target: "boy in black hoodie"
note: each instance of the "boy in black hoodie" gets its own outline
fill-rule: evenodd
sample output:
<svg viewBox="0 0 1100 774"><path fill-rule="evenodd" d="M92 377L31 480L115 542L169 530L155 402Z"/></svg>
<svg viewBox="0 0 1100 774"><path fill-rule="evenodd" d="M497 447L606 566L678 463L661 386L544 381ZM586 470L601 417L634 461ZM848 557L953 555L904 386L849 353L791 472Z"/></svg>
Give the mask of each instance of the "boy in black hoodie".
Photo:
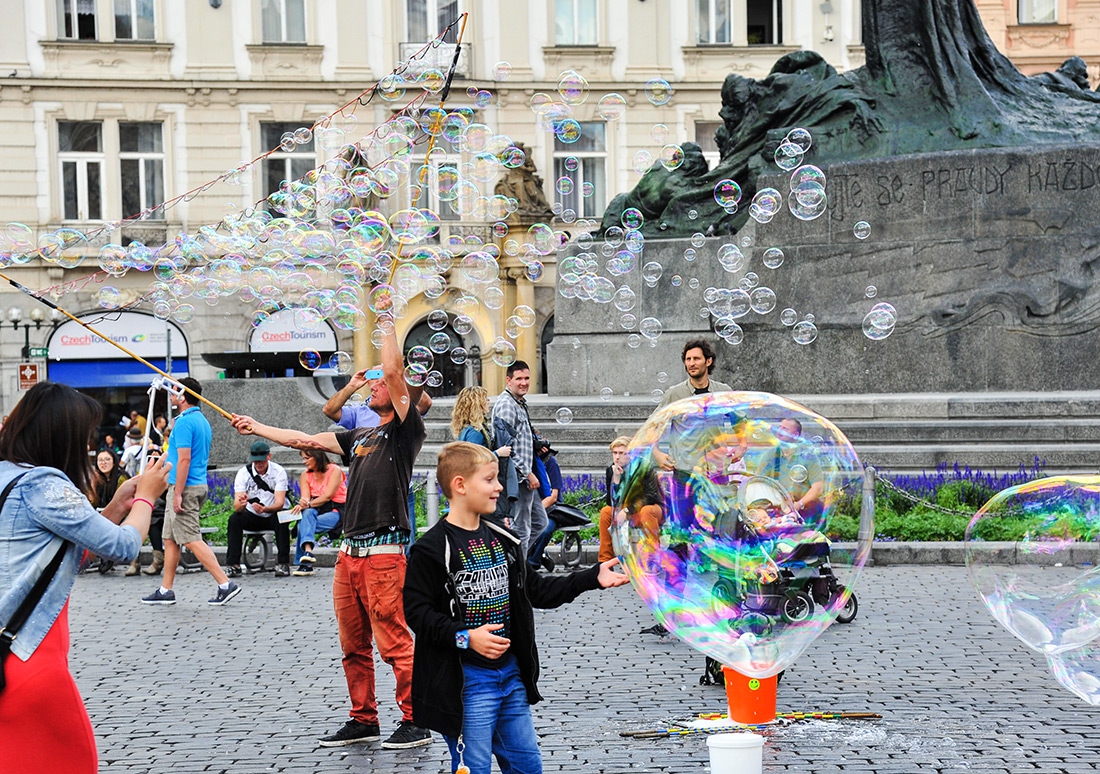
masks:
<svg viewBox="0 0 1100 774"><path fill-rule="evenodd" d="M496 458L486 448L458 441L444 447L438 456L437 475L440 487L450 502L450 514L412 545L404 589L405 617L416 636L413 673L412 700L415 724L443 733L451 752L453 773L489 774L493 754L503 770L523 774L542 774L542 763L529 705L541 700L536 685L539 671L532 607L553 608L571 601L586 590L624 585L628 577L613 571L617 558L567 576L551 577L529 572L519 539L498 521L486 515L494 512L500 488Z"/></svg>

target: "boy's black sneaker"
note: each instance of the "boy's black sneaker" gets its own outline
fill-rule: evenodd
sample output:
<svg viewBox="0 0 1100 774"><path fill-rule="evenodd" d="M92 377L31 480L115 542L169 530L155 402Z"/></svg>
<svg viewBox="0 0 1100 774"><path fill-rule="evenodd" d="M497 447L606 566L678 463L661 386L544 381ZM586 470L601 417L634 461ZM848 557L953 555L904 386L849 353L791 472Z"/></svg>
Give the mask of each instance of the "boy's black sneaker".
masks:
<svg viewBox="0 0 1100 774"><path fill-rule="evenodd" d="M289 577L291 573L289 565L283 564L279 564L274 569L274 577Z"/></svg>
<svg viewBox="0 0 1100 774"><path fill-rule="evenodd" d="M380 727L376 724L364 724L354 719L350 719L341 728L331 735L323 737L318 740L320 746L328 747L343 746L363 742L376 741L380 739Z"/></svg>
<svg viewBox="0 0 1100 774"><path fill-rule="evenodd" d="M298 577L306 577L314 575L314 569L312 564L301 563L292 573L292 575Z"/></svg>
<svg viewBox="0 0 1100 774"><path fill-rule="evenodd" d="M431 733L426 729L420 727L409 721L401 721L397 729L389 738L382 742L382 749L404 749L427 745L431 743Z"/></svg>

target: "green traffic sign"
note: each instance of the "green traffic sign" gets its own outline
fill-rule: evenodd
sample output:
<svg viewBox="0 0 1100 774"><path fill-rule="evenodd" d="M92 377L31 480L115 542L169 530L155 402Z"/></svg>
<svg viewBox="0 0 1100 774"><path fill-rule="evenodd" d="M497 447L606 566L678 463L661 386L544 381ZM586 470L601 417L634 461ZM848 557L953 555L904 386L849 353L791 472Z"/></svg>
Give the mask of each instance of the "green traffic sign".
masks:
<svg viewBox="0 0 1100 774"><path fill-rule="evenodd" d="M37 357L44 358L48 357L48 348L29 348L29 357Z"/></svg>

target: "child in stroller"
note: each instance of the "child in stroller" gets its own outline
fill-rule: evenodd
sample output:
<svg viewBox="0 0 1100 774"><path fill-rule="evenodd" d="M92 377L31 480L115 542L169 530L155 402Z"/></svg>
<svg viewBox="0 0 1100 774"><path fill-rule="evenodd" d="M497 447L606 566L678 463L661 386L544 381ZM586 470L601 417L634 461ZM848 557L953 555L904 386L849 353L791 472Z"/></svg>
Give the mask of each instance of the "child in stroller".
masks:
<svg viewBox="0 0 1100 774"><path fill-rule="evenodd" d="M810 617L818 606L834 605L846 591L836 577L829 562L830 544L826 536L804 522L800 514L791 507L791 499L774 479L758 476L745 478L739 484L732 518L723 520L728 526L721 542L732 551L715 551L714 557L719 577L712 588L716 606L739 609L743 613L754 613L772 620L779 618L788 623L797 623ZM857 610L855 595L850 595L835 617L839 623L847 623L854 619ZM723 530L723 524L715 524L716 530Z"/></svg>

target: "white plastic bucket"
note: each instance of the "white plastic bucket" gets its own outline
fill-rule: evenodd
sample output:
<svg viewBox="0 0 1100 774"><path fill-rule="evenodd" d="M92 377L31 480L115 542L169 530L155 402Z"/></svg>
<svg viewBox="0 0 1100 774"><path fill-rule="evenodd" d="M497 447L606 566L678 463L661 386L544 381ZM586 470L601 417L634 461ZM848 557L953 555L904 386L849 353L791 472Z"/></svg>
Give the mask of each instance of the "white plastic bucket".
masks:
<svg viewBox="0 0 1100 774"><path fill-rule="evenodd" d="M762 750L765 738L757 734L749 733L714 734L708 737L707 744L709 749L711 774L762 774Z"/></svg>

